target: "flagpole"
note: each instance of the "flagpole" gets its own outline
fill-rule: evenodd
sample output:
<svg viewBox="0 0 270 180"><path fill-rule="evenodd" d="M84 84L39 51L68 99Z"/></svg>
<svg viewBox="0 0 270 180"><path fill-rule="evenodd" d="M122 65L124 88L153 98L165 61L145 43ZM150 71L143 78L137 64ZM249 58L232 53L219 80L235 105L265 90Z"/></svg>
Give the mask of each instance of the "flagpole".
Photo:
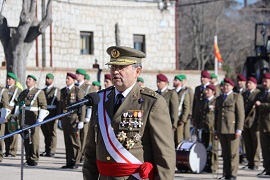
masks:
<svg viewBox="0 0 270 180"><path fill-rule="evenodd" d="M218 60L216 56L215 57L215 69L214 67L215 75L219 76L218 75ZM214 45L217 44L217 35L215 35L214 38Z"/></svg>

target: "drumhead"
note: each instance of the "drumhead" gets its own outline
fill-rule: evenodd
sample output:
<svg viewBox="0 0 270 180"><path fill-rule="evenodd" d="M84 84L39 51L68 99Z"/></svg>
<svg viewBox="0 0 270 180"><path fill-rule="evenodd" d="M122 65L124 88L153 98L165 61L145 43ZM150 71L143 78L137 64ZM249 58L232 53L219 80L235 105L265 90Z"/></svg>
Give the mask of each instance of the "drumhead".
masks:
<svg viewBox="0 0 270 180"><path fill-rule="evenodd" d="M203 144L198 142L197 142L191 147L189 157L190 169L191 167L192 172L196 173L200 173L204 168L206 164L207 159L207 155L206 150Z"/></svg>
<svg viewBox="0 0 270 180"><path fill-rule="evenodd" d="M189 151L195 142L188 141L184 141L182 142L177 146L176 150L187 151Z"/></svg>

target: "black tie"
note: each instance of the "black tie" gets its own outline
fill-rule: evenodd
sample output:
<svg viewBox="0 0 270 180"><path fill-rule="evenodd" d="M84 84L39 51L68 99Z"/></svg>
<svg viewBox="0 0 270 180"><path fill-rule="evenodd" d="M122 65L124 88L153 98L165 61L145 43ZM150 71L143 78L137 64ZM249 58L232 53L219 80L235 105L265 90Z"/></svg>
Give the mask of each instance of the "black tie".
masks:
<svg viewBox="0 0 270 180"><path fill-rule="evenodd" d="M265 96L266 98L268 94L268 90L265 90Z"/></svg>
<svg viewBox="0 0 270 180"><path fill-rule="evenodd" d="M223 100L225 100L227 98L227 94L224 94L223 96Z"/></svg>
<svg viewBox="0 0 270 180"><path fill-rule="evenodd" d="M121 93L117 95L116 100L114 107L114 115L120 106L122 102L122 100L124 97Z"/></svg>
<svg viewBox="0 0 270 180"><path fill-rule="evenodd" d="M66 90L67 94L70 94L70 90L67 86Z"/></svg>
<svg viewBox="0 0 270 180"><path fill-rule="evenodd" d="M158 90L157 93L161 95L161 90Z"/></svg>

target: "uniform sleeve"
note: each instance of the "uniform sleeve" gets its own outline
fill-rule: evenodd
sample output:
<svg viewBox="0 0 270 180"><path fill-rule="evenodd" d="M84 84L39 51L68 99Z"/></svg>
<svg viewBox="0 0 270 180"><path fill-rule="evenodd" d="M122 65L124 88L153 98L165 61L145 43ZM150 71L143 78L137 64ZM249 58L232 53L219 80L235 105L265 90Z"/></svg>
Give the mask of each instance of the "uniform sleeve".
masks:
<svg viewBox="0 0 270 180"><path fill-rule="evenodd" d="M176 92L174 91L172 91L172 94L170 104L170 113L172 122L172 126L176 128L177 127L178 117L178 109L179 105L178 96Z"/></svg>
<svg viewBox="0 0 270 180"><path fill-rule="evenodd" d="M190 97L190 113L188 114L192 115L193 103L194 96L194 92L193 92L192 88L188 88L188 92Z"/></svg>
<svg viewBox="0 0 270 180"><path fill-rule="evenodd" d="M89 128L86 140L85 150L84 161L85 159L82 170L83 172L83 176L84 180L98 180L99 174L96 163L96 149L95 134L97 130L97 127L95 130L95 125L97 121L97 116L95 116L97 111L97 106L93 106L93 111L90 123L89 124ZM88 125L87 123L86 125ZM96 118L93 118L94 117Z"/></svg>
<svg viewBox="0 0 270 180"><path fill-rule="evenodd" d="M189 93L185 93L185 94L182 110L181 121L186 123L188 119L189 113L190 115L190 113L191 108L190 110L191 105L190 104L191 100L190 102L190 97Z"/></svg>
<svg viewBox="0 0 270 180"><path fill-rule="evenodd" d="M43 90L41 90L40 93L39 93L37 98L38 102L38 107L40 107L40 109L47 109L47 102L45 94Z"/></svg>
<svg viewBox="0 0 270 180"><path fill-rule="evenodd" d="M171 122L168 121L170 115L169 114L168 108L166 102L164 98L158 97L156 101L150 110L148 118L149 128L150 132L150 136L152 144L154 160L155 170L158 170L157 171L155 179L167 180L174 179L174 175L176 162L176 158L173 138L171 128Z"/></svg>
<svg viewBox="0 0 270 180"><path fill-rule="evenodd" d="M242 95L239 95L236 102L236 117L237 119L236 130L243 130L245 116L244 103Z"/></svg>
<svg viewBox="0 0 270 180"><path fill-rule="evenodd" d="M84 122L85 116L85 108L86 110L85 106L85 105L81 107L80 108L79 112L80 112L79 116L79 120L80 122ZM79 90L77 96L77 100L80 100L84 98L84 91L80 89Z"/></svg>
<svg viewBox="0 0 270 180"><path fill-rule="evenodd" d="M2 108L8 108L9 100L9 98L7 90L4 90L2 95L1 104L2 104Z"/></svg>

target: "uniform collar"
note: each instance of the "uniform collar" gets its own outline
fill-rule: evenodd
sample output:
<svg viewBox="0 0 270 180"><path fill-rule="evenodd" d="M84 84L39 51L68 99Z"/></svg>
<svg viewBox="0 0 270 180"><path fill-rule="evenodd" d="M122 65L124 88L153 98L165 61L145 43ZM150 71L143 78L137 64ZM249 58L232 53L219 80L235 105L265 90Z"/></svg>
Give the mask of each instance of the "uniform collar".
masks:
<svg viewBox="0 0 270 180"><path fill-rule="evenodd" d="M73 85L67 86L68 89L72 89L74 85L75 84L71 84Z"/></svg>

